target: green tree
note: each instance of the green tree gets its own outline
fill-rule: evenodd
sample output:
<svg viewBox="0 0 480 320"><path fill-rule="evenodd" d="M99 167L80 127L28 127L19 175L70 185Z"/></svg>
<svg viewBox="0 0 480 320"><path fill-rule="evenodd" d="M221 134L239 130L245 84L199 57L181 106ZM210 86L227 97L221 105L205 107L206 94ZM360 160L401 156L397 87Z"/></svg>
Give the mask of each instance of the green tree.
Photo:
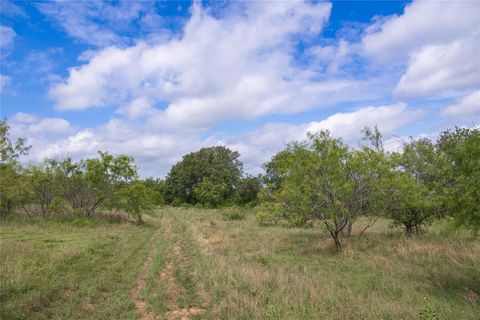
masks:
<svg viewBox="0 0 480 320"><path fill-rule="evenodd" d="M17 159L22 155L26 155L31 147L26 145L24 138L19 138L15 140L12 140L9 133L10 127L5 119L0 121L0 216L6 216L12 212L16 207L23 203L25 193L21 193L22 189L28 187L24 182L21 175L22 168Z"/></svg>
<svg viewBox="0 0 480 320"><path fill-rule="evenodd" d="M29 186L28 188L22 191L26 194L24 198L28 199L28 202L36 204L40 207L41 212L44 217L48 216L50 213L54 199L60 195L60 189L55 177L54 171L47 161L38 166L30 166L24 173L24 177ZM25 212L29 211L24 205Z"/></svg>
<svg viewBox="0 0 480 320"><path fill-rule="evenodd" d="M130 184L123 185L118 187L113 197L114 201L114 207L125 210L129 214L135 219L138 224L143 223L142 212L152 208L154 204L153 201L153 193L143 182L137 181Z"/></svg>
<svg viewBox="0 0 480 320"><path fill-rule="evenodd" d="M19 191L19 185L21 185L20 167L18 164L9 162L11 163L1 163L0 166L0 217L5 217L12 213L13 210L21 204L23 199L22 195Z"/></svg>
<svg viewBox="0 0 480 320"><path fill-rule="evenodd" d="M106 203L111 197L116 188L134 181L137 177L137 167L133 164L134 158L124 155L113 156L107 152L99 152L99 157L75 162L68 158L62 161L49 160L49 162L55 171L56 178L61 189L62 195L70 204L73 209L79 209L82 213L88 217L93 217L97 209Z"/></svg>
<svg viewBox="0 0 480 320"><path fill-rule="evenodd" d="M9 133L10 127L9 127L6 119L0 121L0 163L8 163L16 161L21 155L26 155L31 148L31 146L25 145L25 138L19 138L13 141L11 139Z"/></svg>
<svg viewBox="0 0 480 320"><path fill-rule="evenodd" d="M242 205L253 203L255 203L258 197L258 195L262 187L262 180L260 176L253 176L247 175L239 180L237 184L236 191L237 195L238 203Z"/></svg>
<svg viewBox="0 0 480 320"><path fill-rule="evenodd" d="M388 204L388 214L393 220L394 225L402 225L408 235L419 233L425 225L432 221L435 216L441 216L443 211L439 200L439 196L437 191L438 181L438 171L439 163L434 144L429 139L423 139L413 140L404 143L402 152L395 155L396 161L393 177L390 181Z"/></svg>
<svg viewBox="0 0 480 320"><path fill-rule="evenodd" d="M304 225L317 218L322 222L334 240L337 247L341 247L341 240L344 229L355 222L359 216L378 209L379 204L385 195L381 190L381 185L378 181L384 173L388 171L388 160L381 148L373 149L366 146L357 150L352 150L340 139L332 137L328 131L322 131L316 134L308 134L308 141L291 143L285 150L277 154L270 163L265 166L270 170L269 175L275 179L274 189L269 193L271 209L276 211L276 216L294 225Z"/></svg>
<svg viewBox="0 0 480 320"><path fill-rule="evenodd" d="M444 195L443 201L449 212L455 219L457 226L462 226L470 229L477 233L480 229L480 130L477 128L455 128L455 130L447 130L441 133L440 137L437 143L438 151L443 162L442 169L440 176L442 182L441 187Z"/></svg>
<svg viewBox="0 0 480 320"><path fill-rule="evenodd" d="M201 200L203 202L218 205L225 203L228 198L233 195L236 185L242 174L242 164L239 159L239 153L231 150L222 146L216 146L200 149L199 151L190 153L184 156L183 159L172 167L166 178L165 185L165 200L170 203L175 202L181 202L193 204L197 203ZM209 199L203 198L208 194L212 195L215 198ZM195 193L197 186L201 189Z"/></svg>
<svg viewBox="0 0 480 320"><path fill-rule="evenodd" d="M228 195L229 189L227 183L217 182L213 181L208 178L204 178L201 182L197 184L193 190L193 195L196 202L206 206L215 207L223 203Z"/></svg>
<svg viewBox="0 0 480 320"><path fill-rule="evenodd" d="M144 185L152 192L152 196L153 204L158 206L159 205L163 205L165 202L164 198L165 188L165 180L156 179L152 178L148 178L144 180L143 181Z"/></svg>

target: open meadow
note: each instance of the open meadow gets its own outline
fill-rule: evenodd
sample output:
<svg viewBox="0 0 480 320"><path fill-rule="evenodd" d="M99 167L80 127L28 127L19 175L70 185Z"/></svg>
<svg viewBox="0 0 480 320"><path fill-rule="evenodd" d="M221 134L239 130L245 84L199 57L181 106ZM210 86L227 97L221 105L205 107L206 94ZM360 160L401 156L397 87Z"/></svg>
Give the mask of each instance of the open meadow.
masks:
<svg viewBox="0 0 480 320"><path fill-rule="evenodd" d="M149 216L145 216L145 225L138 225L127 222L115 223L84 219L65 222L52 220L5 220L0 226L0 319L418 319L421 310L434 309L441 319L479 319L480 305L480 241L466 234L449 234L442 225L432 225L424 235L406 237L401 230L389 228L387 220L380 220L360 238L354 235L339 251L329 235L318 224L311 228L289 228L282 226L260 226L251 212L228 208L220 209L203 209L162 207Z"/></svg>
<svg viewBox="0 0 480 320"><path fill-rule="evenodd" d="M250 0L246 1L158 0L44 0L38 1L0 0L0 320L130 320L180 319L285 320L480 320L480 1L408 1Z"/></svg>

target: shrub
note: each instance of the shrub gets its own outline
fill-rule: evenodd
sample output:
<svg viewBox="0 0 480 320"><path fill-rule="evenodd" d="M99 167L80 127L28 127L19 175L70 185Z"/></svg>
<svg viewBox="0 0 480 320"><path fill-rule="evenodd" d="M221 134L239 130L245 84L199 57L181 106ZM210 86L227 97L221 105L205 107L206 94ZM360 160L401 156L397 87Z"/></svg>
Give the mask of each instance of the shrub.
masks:
<svg viewBox="0 0 480 320"><path fill-rule="evenodd" d="M274 225L278 223L281 219L280 213L281 205L278 203L269 202L265 202L254 208L254 210L257 222L261 225Z"/></svg>
<svg viewBox="0 0 480 320"><path fill-rule="evenodd" d="M439 320L439 316L437 311L435 307L431 304L427 298L425 296L424 301L424 303L419 313L419 319L422 320Z"/></svg>
<svg viewBox="0 0 480 320"><path fill-rule="evenodd" d="M237 207L232 207L230 208L224 209L222 212L222 217L223 215L224 219L232 221L237 220L241 220L245 219L247 211L244 209Z"/></svg>

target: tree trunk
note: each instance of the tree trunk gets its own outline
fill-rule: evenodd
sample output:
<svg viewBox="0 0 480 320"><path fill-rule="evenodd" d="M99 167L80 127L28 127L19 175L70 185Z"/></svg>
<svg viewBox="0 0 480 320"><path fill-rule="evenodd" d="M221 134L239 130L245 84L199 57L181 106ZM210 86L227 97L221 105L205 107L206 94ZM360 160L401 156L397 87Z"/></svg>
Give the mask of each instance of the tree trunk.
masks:
<svg viewBox="0 0 480 320"><path fill-rule="evenodd" d="M341 241L341 237L340 234L342 233L334 233L333 237L335 242L336 248L339 249L342 247Z"/></svg>

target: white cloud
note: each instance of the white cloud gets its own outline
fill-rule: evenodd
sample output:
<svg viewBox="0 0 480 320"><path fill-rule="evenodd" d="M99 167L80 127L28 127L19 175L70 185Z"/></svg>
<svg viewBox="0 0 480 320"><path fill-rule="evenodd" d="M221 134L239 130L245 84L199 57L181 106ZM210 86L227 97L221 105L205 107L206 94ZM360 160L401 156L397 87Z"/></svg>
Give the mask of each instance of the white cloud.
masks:
<svg viewBox="0 0 480 320"><path fill-rule="evenodd" d="M32 114L20 112L13 115L9 120L13 134L19 136L24 135L33 138L49 137L71 133L73 128L67 120L60 118L42 118Z"/></svg>
<svg viewBox="0 0 480 320"><path fill-rule="evenodd" d="M0 45L1 55L2 57L7 54L8 50L11 46L16 35L15 31L10 27L0 25Z"/></svg>
<svg viewBox="0 0 480 320"><path fill-rule="evenodd" d="M330 15L331 3L283 2L270 3L256 2L242 3L242 10L227 10L220 18L216 18L198 4L193 4L191 18L185 25L182 36L154 45L143 43L127 48L107 48L93 54L88 63L70 70L68 78L51 89L49 94L56 102L57 110L78 110L109 105L121 105L120 113L132 117L140 117L142 112L149 114L151 126L204 130L226 119L248 119L275 113L297 113L316 107L332 106L341 101L359 101L377 98L387 90L382 79L356 79L351 75L343 78L334 76L348 50L348 44L341 41L332 57L327 57L329 76L305 66L298 66L293 58L296 42L294 38L316 36ZM138 101L148 101L148 108L138 108ZM168 105L162 110L154 109L158 103Z"/></svg>
<svg viewBox="0 0 480 320"><path fill-rule="evenodd" d="M480 90L478 90L460 99L453 104L446 107L442 110L442 115L447 117L454 116L452 117L465 116L471 116L475 115L480 116Z"/></svg>
<svg viewBox="0 0 480 320"><path fill-rule="evenodd" d="M27 142L34 146L28 159L37 162L47 157L60 157L70 156L76 159L96 156L98 150L107 150L115 154L126 154L133 155L140 166L142 176L164 176L174 163L180 160L184 154L197 150L204 146L223 145L239 151L246 171L250 173L257 173L261 171L261 165L282 148L285 142L305 139L307 131L317 131L323 129L330 129L334 135L343 137L349 143L357 143L360 136L360 130L365 126L378 125L387 138L401 127L420 116L420 112L408 108L403 104L386 106L361 108L352 112L338 113L320 121L315 121L296 125L285 123L270 123L257 130L224 138L218 137L212 133L205 135L183 131L171 132L145 125L145 119L137 121L114 118L99 127L74 130L65 120L56 118L41 118L30 114L18 113L10 119L14 136L27 136Z"/></svg>
<svg viewBox="0 0 480 320"><path fill-rule="evenodd" d="M375 64L383 66L386 73L406 66L406 70L394 90L394 94L403 99L428 98L435 99L462 95L480 85L480 24L478 19L480 12L480 2L474 1L416 1L406 6L402 15L379 18L367 29L362 41L363 52Z"/></svg>
<svg viewBox="0 0 480 320"><path fill-rule="evenodd" d="M37 122L39 119L39 117L33 114L26 113L22 112L19 112L15 114L10 118L10 121L12 121L15 123L29 124L32 123Z"/></svg>
<svg viewBox="0 0 480 320"><path fill-rule="evenodd" d="M37 135L35 131L35 124L30 124L28 128L19 129L17 125L12 125L16 136L27 135L27 142L34 146L30 153L28 159L37 162L50 157L62 158L68 156L76 159L96 157L99 150L108 151L114 154L125 154L134 156L136 161L140 166L140 171L143 176L163 176L175 162L179 160L184 154L198 149L206 144L211 146L217 142L210 139L202 139L198 136L179 133L174 134L165 132L157 132L153 130L146 130L143 122L135 123L119 119L112 119L106 123L97 127L77 130L55 136Z"/></svg>
<svg viewBox="0 0 480 320"><path fill-rule="evenodd" d="M19 6L15 4L11 1L6 0L2 0L1 4L2 14L6 16L13 17L19 17L23 18L27 17L27 15L23 9Z"/></svg>
<svg viewBox="0 0 480 320"><path fill-rule="evenodd" d="M157 112L152 107L152 103L149 99L143 98L139 98L132 101L125 106L117 110L117 113L124 115L131 119L136 119L140 117L149 116L154 114Z"/></svg>
<svg viewBox="0 0 480 320"><path fill-rule="evenodd" d="M360 142L361 130L366 126L370 127L377 126L380 131L389 142L391 137L400 128L408 124L422 116L422 111L409 109L404 103L374 107L373 106L361 108L355 111L335 114L321 121L314 121L298 125L282 123L271 123L258 130L227 140L227 145L240 152L248 170L255 173L260 172L260 168L262 164L269 160L272 155L282 149L286 142L304 140L307 132L317 132L321 130L329 130L334 136L341 137L348 143L355 145Z"/></svg>
<svg viewBox="0 0 480 320"><path fill-rule="evenodd" d="M480 10L480 2L474 1L415 1L406 6L402 15L379 20L370 27L362 41L365 52L379 60L386 61L392 61L401 58L406 58L412 53L427 45L438 45L448 43L479 31L480 25L478 21Z"/></svg>
<svg viewBox="0 0 480 320"><path fill-rule="evenodd" d="M10 77L6 75L0 74L0 89L3 93L3 90L5 90L9 84L11 79Z"/></svg>
<svg viewBox="0 0 480 320"><path fill-rule="evenodd" d="M381 132L386 135L390 135L399 128L416 119L422 115L422 112L417 110L409 110L403 102L398 104L375 107L371 106L362 108L356 111L349 113L337 113L320 122L313 122L309 124L307 130L315 132L325 128L330 131L335 135L340 136L349 141L359 137L360 132L366 125L371 127L376 125Z"/></svg>
<svg viewBox="0 0 480 320"><path fill-rule="evenodd" d="M157 15L155 11L156 2L140 1L120 1L116 3L104 1L53 1L51 2L40 2L35 4L40 11L58 24L66 31L68 35L82 42L96 46L102 47L112 45L125 45L132 42L133 38L127 36L131 31L132 26L139 27L147 31L152 32L166 31L162 28L164 24L161 16Z"/></svg>
<svg viewBox="0 0 480 320"><path fill-rule="evenodd" d="M455 41L451 43L439 45L426 46L417 52L413 53L410 64L407 70L400 80L395 90L396 94L402 97L416 98L423 97L431 97L438 98L444 96L455 96L468 90L480 87L480 32L478 35Z"/></svg>
<svg viewBox="0 0 480 320"><path fill-rule="evenodd" d="M45 118L36 123L29 126L28 131L34 134L42 134L46 133L51 134L61 134L69 132L71 129L70 123L64 119L58 118Z"/></svg>
<svg viewBox="0 0 480 320"><path fill-rule="evenodd" d="M331 5L327 3L284 2L272 3L247 2L243 11L228 11L220 18L215 18L197 4L192 7L192 16L185 26L182 36L156 45L141 43L125 49L112 47L96 52L87 64L71 69L65 82L59 83L50 90L50 95L56 102L57 110L75 110L108 105L129 105L138 99L147 99L153 107L160 102L169 104L165 110L152 117L159 124L170 126L185 126L205 128L225 119L251 118L267 114L298 112L314 107L332 105L340 101L353 101L378 97L378 93L370 88L378 83L347 78L328 78L305 67L296 66L292 55L295 45L294 37L306 37L317 34L329 16ZM333 63L338 64L343 53L341 48L337 53Z"/></svg>
<svg viewBox="0 0 480 320"><path fill-rule="evenodd" d="M145 18L145 24L162 24L160 17L153 14L146 19L146 9L135 2L128 3L68 2L36 4L40 10L56 21L75 39L98 46L84 52L79 58L81 65L68 69L68 77L51 85L49 96L54 101L56 110L81 110L98 107L115 107L116 111L107 123L95 127L73 128L66 120L58 118L44 118L18 113L11 119L17 135L26 135L34 146L30 159L38 161L45 157L70 155L77 159L95 156L98 150L108 150L115 154L123 153L135 156L143 176L162 176L185 154L205 146L222 144L240 151L247 172L260 172L260 165L281 149L286 141L304 139L307 131L329 130L353 144L358 143L362 127L377 125L385 137L388 149L398 148L398 139L393 137L403 127L421 117L424 113L396 100L464 96L479 88L478 25L475 19L479 3L415 2L407 6L403 15L377 18L366 30L361 43L355 43L359 37L323 39L320 33L329 17L332 5L324 2L262 2L258 1L204 8L197 1L190 9L191 15L178 33L151 35L138 41L123 36L129 32L121 26ZM228 136L210 130L223 121L260 118L259 122L271 121L269 115L296 114L319 107L335 107L341 104L346 111L334 114L323 120L307 122L301 124L269 123L254 131ZM477 114L470 98L466 97L443 109L444 116ZM347 110L351 103L373 106ZM392 101L391 105L378 106L378 101ZM422 100L416 100L415 105L424 105Z"/></svg>

